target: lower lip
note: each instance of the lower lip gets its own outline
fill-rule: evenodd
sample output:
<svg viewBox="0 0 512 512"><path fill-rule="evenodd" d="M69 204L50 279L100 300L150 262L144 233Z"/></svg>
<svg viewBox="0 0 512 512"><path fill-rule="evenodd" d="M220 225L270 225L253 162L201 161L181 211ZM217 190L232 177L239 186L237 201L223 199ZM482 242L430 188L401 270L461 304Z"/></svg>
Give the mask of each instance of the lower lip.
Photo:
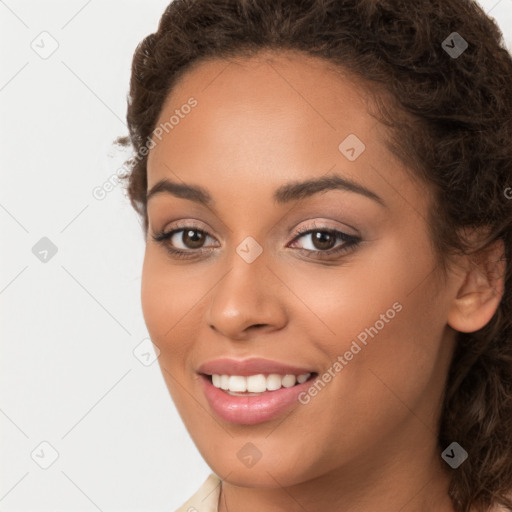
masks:
<svg viewBox="0 0 512 512"><path fill-rule="evenodd" d="M200 375L204 392L210 406L217 415L224 420L231 423L248 425L260 423L274 419L292 407L294 404L299 405L298 396L311 386L312 378L305 382L288 388L283 387L275 391L267 391L256 396L233 396L213 385L209 378L204 375Z"/></svg>

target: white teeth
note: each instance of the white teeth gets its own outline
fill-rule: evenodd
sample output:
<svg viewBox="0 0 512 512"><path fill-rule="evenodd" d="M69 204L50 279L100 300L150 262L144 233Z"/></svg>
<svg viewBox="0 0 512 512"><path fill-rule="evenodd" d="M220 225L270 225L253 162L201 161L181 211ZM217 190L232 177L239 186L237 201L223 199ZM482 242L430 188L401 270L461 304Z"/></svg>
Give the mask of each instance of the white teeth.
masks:
<svg viewBox="0 0 512 512"><path fill-rule="evenodd" d="M287 388L294 386L296 382L296 377L293 375L285 375L282 380L282 385Z"/></svg>
<svg viewBox="0 0 512 512"><path fill-rule="evenodd" d="M282 385L282 378L280 375L276 374L270 374L267 378L267 390L271 391L280 389Z"/></svg>
<svg viewBox="0 0 512 512"><path fill-rule="evenodd" d="M229 382L228 386L229 391L238 392L243 392L247 391L247 378L242 376L230 376L229 378Z"/></svg>
<svg viewBox="0 0 512 512"><path fill-rule="evenodd" d="M214 386L228 392L241 393L249 392L250 393L262 393L266 391L274 391L283 387L287 388L292 387L297 383L301 384L310 378L311 373L307 373L296 376L289 374L286 375L272 374L267 375L259 374L247 376L227 375L220 375L216 374L212 375L212 382Z"/></svg>
<svg viewBox="0 0 512 512"><path fill-rule="evenodd" d="M300 384L304 382L309 378L311 374L309 373L305 374L302 374L297 377L297 380L299 384Z"/></svg>
<svg viewBox="0 0 512 512"><path fill-rule="evenodd" d="M220 388L224 390L228 390L229 388L229 376L227 375L224 375L220 376Z"/></svg>
<svg viewBox="0 0 512 512"><path fill-rule="evenodd" d="M247 391L255 393L260 393L266 391L267 380L263 374L259 374L257 375L252 375L247 377Z"/></svg>

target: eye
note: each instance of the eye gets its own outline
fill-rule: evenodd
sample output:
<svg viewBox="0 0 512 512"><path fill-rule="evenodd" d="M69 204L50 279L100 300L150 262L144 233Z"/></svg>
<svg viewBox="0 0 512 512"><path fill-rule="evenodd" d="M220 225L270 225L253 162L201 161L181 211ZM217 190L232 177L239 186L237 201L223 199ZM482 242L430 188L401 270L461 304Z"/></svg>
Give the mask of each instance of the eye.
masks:
<svg viewBox="0 0 512 512"><path fill-rule="evenodd" d="M204 230L192 225L186 225L184 226L178 226L167 232L163 231L152 235L153 240L164 246L171 256L179 258L189 258L205 252L210 252L210 247L204 245L208 239L216 240Z"/></svg>
<svg viewBox="0 0 512 512"><path fill-rule="evenodd" d="M315 227L313 228L307 228L300 230L298 234L289 246L293 248L298 246L298 249L307 253L312 254L316 257L321 257L337 255L350 250L356 246L361 240L361 238L353 235L350 235L341 231L326 227ZM304 239L302 246L298 243Z"/></svg>
<svg viewBox="0 0 512 512"><path fill-rule="evenodd" d="M202 248L206 240L209 236L206 232L195 228L187 227L188 228L176 229L160 235L157 239L158 241L167 240L169 245L177 249L184 250L190 249L191 250Z"/></svg>
<svg viewBox="0 0 512 512"><path fill-rule="evenodd" d="M300 229L288 247L294 248L310 257L319 259L335 257L356 248L361 241L360 237L348 234L341 231L324 226L313 225L313 227ZM205 245L208 239L216 241L208 232L196 226L190 224L175 227L169 231L157 233L151 236L155 241L163 245L171 256L177 258L193 258L211 252L212 247L219 247L219 245ZM302 239L305 243L301 244Z"/></svg>

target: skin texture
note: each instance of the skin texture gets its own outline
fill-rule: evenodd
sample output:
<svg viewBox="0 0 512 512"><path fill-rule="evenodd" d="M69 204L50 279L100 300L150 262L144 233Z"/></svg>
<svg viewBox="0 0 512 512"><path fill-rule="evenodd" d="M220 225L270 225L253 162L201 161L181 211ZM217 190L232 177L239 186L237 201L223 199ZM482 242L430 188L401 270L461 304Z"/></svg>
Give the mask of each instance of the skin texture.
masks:
<svg viewBox="0 0 512 512"><path fill-rule="evenodd" d="M501 297L484 275L462 258L443 277L427 231L428 187L418 182L385 147L386 128L368 113L368 94L365 88L310 56L265 52L256 57L203 62L185 74L168 98L158 122L164 122L192 96L198 105L152 147L148 160L148 191L161 179L203 186L215 201L211 207L165 193L155 194L148 202L149 229L142 278L142 307L149 334L161 352L159 360L168 389L185 424L204 459L223 480L219 511L247 511L453 511L447 492L449 469L439 457L436 434L445 380L453 350L456 329L470 331L487 324ZM277 419L254 425L234 425L214 416L201 388L196 369L203 363L223 356L239 359L259 357L316 370L320 375L348 350L358 334L373 325L397 301L403 308L307 405L298 404ZM282 184L334 174L350 179L378 194L384 204L348 190L330 190L290 203L276 204L271 195ZM151 235L176 228L177 223L206 231L206 252L186 260L173 257ZM330 258L315 258L312 234L297 239L297 228L335 229L362 238L360 244ZM348 160L337 147L350 134L356 134L367 148L354 162ZM236 253L237 246L250 235L262 246L263 253L250 265ZM236 454L249 441L263 454L257 464L247 469ZM181 232L173 238L175 246L186 251Z"/></svg>

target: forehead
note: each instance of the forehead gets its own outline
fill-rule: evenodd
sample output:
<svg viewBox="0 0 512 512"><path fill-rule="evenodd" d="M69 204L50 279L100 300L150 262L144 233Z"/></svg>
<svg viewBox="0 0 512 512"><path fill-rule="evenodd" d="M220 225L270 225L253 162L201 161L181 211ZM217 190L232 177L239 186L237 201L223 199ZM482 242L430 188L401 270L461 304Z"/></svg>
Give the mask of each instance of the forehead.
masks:
<svg viewBox="0 0 512 512"><path fill-rule="evenodd" d="M332 107L336 106L338 97L346 107L347 102L357 108L363 106L371 90L369 84L341 66L337 66L325 59L294 50L262 50L251 56L238 56L227 58L204 58L194 62L180 77L167 99L167 103L182 99L193 91L205 100L209 98L212 103L219 100L225 101L227 92L232 103L251 101L258 103L262 106L274 103L276 99L288 99L290 105L297 102L309 105L311 109L316 110L315 103L321 108L323 103L331 103ZM317 115L328 117L328 113L317 111Z"/></svg>
<svg viewBox="0 0 512 512"><path fill-rule="evenodd" d="M198 63L183 75L166 100L156 124L164 126L174 114L173 127L164 136L150 156L161 152L172 144L174 156L169 152L168 157L182 159L187 157L180 149L183 143L192 138L196 141L196 146L204 152L213 147L231 147L231 155L234 141L243 146L246 157L270 157L274 148L280 146L282 152L289 146L311 149L320 146L324 148L329 145L337 152L339 143L350 133L355 133L362 139L377 138L379 133L372 131L377 121L366 111L369 91L358 84L347 74L331 69L326 62L306 55L291 53L264 52L256 56L226 60L217 59ZM198 103L187 115L179 111L193 97ZM176 113L182 116L177 124Z"/></svg>
<svg viewBox="0 0 512 512"><path fill-rule="evenodd" d="M155 128L162 127L148 158L148 190L156 183L165 178L192 183L200 183L213 190L236 191L237 184L249 185L252 192L268 193L285 181L310 179L334 172L368 187L388 187L391 181L406 194L411 176L401 170L402 165L385 146L386 129L371 113L374 91L348 72L338 69L321 59L295 52L279 52L267 51L252 57L229 59L215 59L197 63L184 73L167 98ZM361 151L356 160L350 160L344 152L347 145Z"/></svg>

